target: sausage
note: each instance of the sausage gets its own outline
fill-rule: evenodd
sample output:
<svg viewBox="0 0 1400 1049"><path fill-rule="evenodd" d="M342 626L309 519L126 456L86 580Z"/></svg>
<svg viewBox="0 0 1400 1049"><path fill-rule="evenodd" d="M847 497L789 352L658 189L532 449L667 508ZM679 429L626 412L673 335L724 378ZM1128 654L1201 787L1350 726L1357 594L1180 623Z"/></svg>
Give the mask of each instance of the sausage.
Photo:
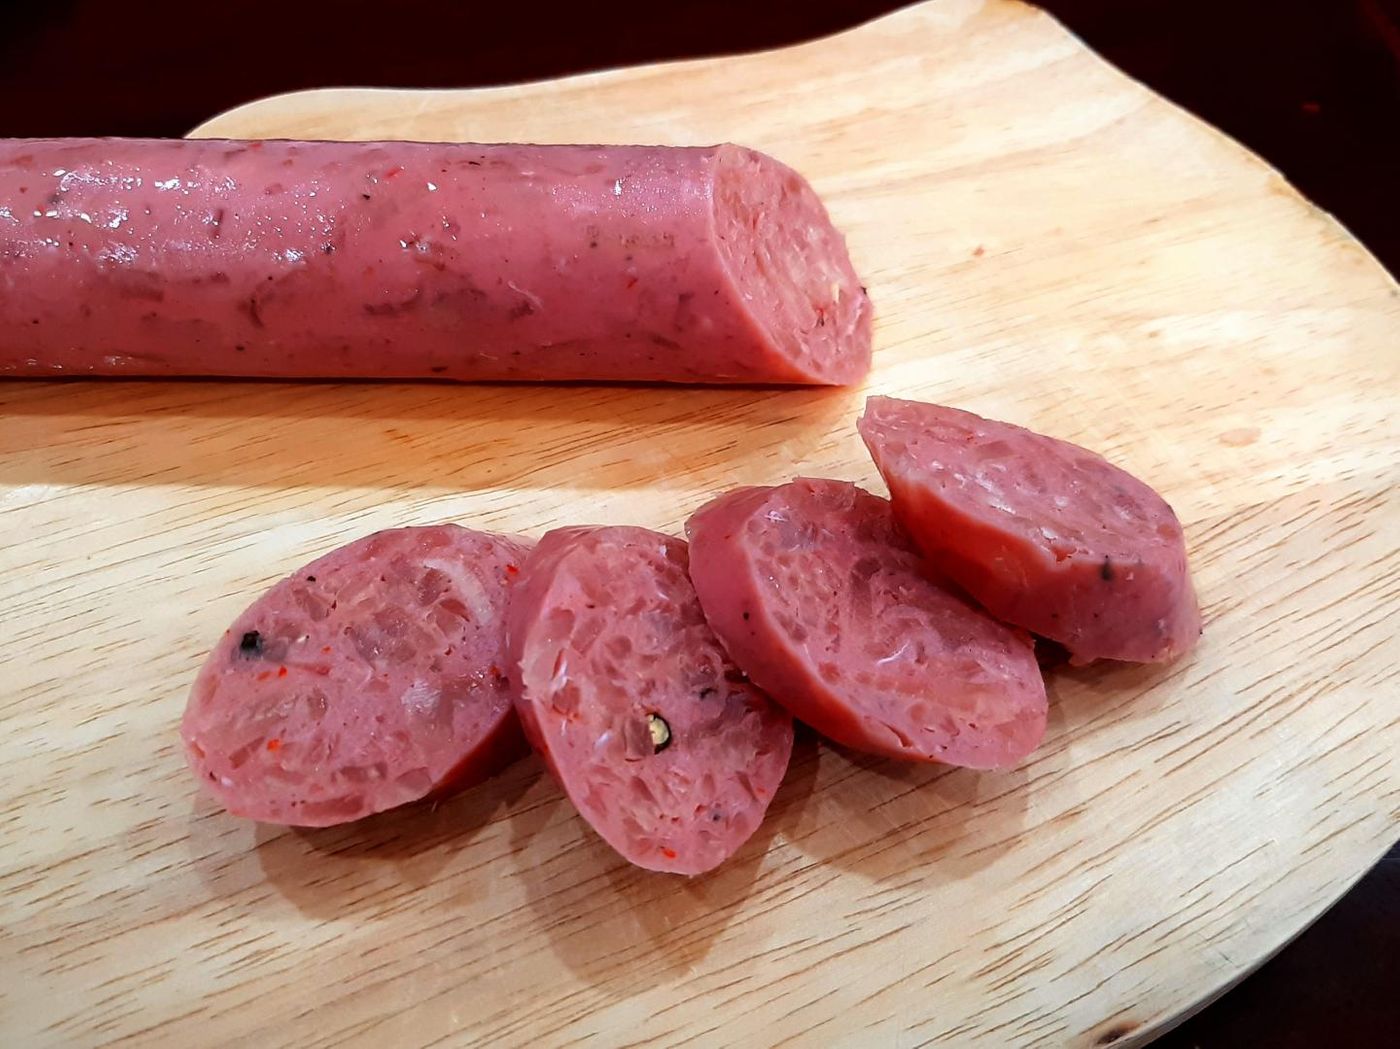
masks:
<svg viewBox="0 0 1400 1049"><path fill-rule="evenodd" d="M928 557L994 615L1064 645L1076 665L1102 659L1163 663L1191 650L1201 634L1201 617L1188 566L1183 531L1171 507L1149 486L1086 448L945 406L872 396L857 426L890 490L895 512Z"/></svg>
<svg viewBox="0 0 1400 1049"><path fill-rule="evenodd" d="M995 621L931 578L910 540L897 525L888 502L849 484L835 480L801 479L781 486L738 489L710 501L685 526L691 543L691 575L707 619L735 662L796 717L831 739L856 749L895 758L986 768L1011 767L1029 754L1044 736L1047 714L1046 690L1028 637Z"/></svg>
<svg viewBox="0 0 1400 1049"><path fill-rule="evenodd" d="M275 585L238 618L210 654L196 678L181 725L188 762L205 787L232 813L268 823L328 827L477 782L527 750L512 708L505 644L505 611L529 545L521 541L446 524L383 531L339 548Z"/></svg>
<svg viewBox="0 0 1400 1049"><path fill-rule="evenodd" d="M793 743L792 719L734 668L707 625L687 573L687 548L684 541L641 528L616 526L560 529L544 535L526 564L526 580L510 609L509 644L518 672L517 709L527 736L584 818L625 860L651 870L693 875L715 868L736 851L756 830L785 773Z"/></svg>
<svg viewBox="0 0 1400 1049"><path fill-rule="evenodd" d="M243 376L284 378L628 381L843 384L858 381L870 367L871 310L839 234L811 187L788 166L744 147L543 146L370 142L73 139L0 141L0 376Z"/></svg>

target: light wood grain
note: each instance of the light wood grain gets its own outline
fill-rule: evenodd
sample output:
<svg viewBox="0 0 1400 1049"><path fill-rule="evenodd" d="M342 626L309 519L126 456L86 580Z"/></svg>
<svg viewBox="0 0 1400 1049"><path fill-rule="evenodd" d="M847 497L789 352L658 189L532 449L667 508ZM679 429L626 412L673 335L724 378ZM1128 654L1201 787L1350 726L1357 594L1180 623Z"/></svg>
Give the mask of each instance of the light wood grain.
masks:
<svg viewBox="0 0 1400 1049"><path fill-rule="evenodd" d="M1253 156L1106 66L1045 15L1014 3L937 0L844 35L789 50L477 92L323 91L257 102L204 124L199 135L701 143L733 139L771 152L809 175L843 228L878 309L877 364L867 389L959 405L1097 447L1160 487L1184 518L1208 621L1200 652L1172 668L1097 667L1053 673L1049 739L1025 768L999 775L901 766L802 743L765 827L728 867L690 883L629 868L587 829L533 759L450 803L306 834L238 822L197 793L176 745L185 692L209 644L258 590L330 546L384 526L445 520L535 532L567 521L631 522L672 530L714 490L804 474L843 476L882 490L852 425L864 392L165 383L0 384L0 626L0 1043L189 1045L1100 1045L1141 1041L1247 972L1315 917L1396 839L1400 820L1400 709L1396 615L1400 590L1400 292L1367 253Z"/></svg>

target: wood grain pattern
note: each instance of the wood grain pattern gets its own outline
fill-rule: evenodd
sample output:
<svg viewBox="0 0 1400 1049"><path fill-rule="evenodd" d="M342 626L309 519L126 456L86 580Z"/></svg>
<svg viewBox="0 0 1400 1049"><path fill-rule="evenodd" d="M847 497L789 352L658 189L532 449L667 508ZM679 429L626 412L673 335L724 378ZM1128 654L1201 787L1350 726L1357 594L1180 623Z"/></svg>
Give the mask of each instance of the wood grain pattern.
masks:
<svg viewBox="0 0 1400 1049"><path fill-rule="evenodd" d="M176 725L196 666L225 625L263 587L323 550L380 526L448 520L527 531L583 520L675 528L715 489L812 473L881 486L852 425L864 391L144 383L0 384L0 609L6 646L0 669L0 1042L10 1045L1031 1045L1138 1043L1249 971L1317 915L1396 839L1400 818L1400 726L1395 615L1400 587L1400 291L1358 244L1242 149L1110 69L1043 14L1012 2L936 0L844 35L786 51L475 92L326 91L271 99L221 116L198 135L749 143L798 166L827 198L877 305L877 367L868 390L949 402L1099 448L1162 489L1185 521L1208 622L1200 652L1172 668L1097 667L1053 672L1048 742L1023 769L1000 774L901 766L802 742L766 826L729 866L691 882L631 870L590 833L533 759L454 801L326 831L294 832L235 821L198 793L177 749Z"/></svg>

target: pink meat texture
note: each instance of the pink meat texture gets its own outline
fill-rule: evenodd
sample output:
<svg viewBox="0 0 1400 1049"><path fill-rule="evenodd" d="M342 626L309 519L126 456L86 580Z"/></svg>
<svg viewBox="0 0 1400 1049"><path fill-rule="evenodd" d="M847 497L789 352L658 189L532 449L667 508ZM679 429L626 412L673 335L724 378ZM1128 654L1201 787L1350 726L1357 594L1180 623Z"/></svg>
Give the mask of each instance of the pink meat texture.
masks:
<svg viewBox="0 0 1400 1049"><path fill-rule="evenodd" d="M692 875L711 870L733 854L756 830L785 773L794 740L791 717L754 686L730 663L705 621L687 573L687 549L684 541L640 528L621 526L556 530L543 537L526 565L526 578L510 612L510 649L518 667L517 708L526 733L581 814L622 857L646 869Z"/></svg>
<svg viewBox="0 0 1400 1049"><path fill-rule="evenodd" d="M280 824L317 827L342 823L477 782L526 750L513 710L505 646L506 609L529 544L448 524L382 531L338 549L272 587L237 619L204 663L191 693L181 728L188 761L206 788L234 815Z"/></svg>
<svg viewBox="0 0 1400 1049"><path fill-rule="evenodd" d="M1201 617L1189 572L1182 528L1170 506L1150 486L1079 446L952 408L885 397L871 397L857 426L890 490L896 514L934 564L997 617L1065 645L1077 665L1100 658L1163 663L1191 650L1201 634Z"/></svg>
<svg viewBox="0 0 1400 1049"><path fill-rule="evenodd" d="M0 141L0 376L225 376L485 380L645 380L675 382L844 384L858 381L870 367L871 309L840 236L809 184L777 160L741 147L563 146L207 140L21 140Z"/></svg>
<svg viewBox="0 0 1400 1049"><path fill-rule="evenodd" d="M1038 745L1046 728L1047 694L1028 637L997 622L933 580L913 546L895 522L888 502L843 481L801 479L781 486L738 489L710 502L688 520L692 578L708 621L736 663L795 716L828 737L855 749L907 760L936 761L979 769L1016 765Z"/></svg>

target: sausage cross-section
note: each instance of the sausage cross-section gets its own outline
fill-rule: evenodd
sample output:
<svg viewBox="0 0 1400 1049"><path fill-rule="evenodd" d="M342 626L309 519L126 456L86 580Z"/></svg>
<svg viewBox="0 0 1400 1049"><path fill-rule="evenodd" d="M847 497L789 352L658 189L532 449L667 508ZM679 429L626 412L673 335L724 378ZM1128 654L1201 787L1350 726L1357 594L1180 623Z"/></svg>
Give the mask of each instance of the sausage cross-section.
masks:
<svg viewBox="0 0 1400 1049"><path fill-rule="evenodd" d="M1047 694L1028 637L997 622L934 580L894 518L888 502L843 481L802 479L781 486L738 489L709 502L690 518L691 574L707 619L736 663L798 718L832 739L856 749L898 758L994 769L1016 764L1038 745L1046 728Z"/></svg>
<svg viewBox="0 0 1400 1049"><path fill-rule="evenodd" d="M378 142L75 139L0 141L0 376L241 376L291 378L635 381L812 384L851 384L869 368L872 313L839 233L806 180L775 159L742 147L545 146Z"/></svg>
<svg viewBox="0 0 1400 1049"><path fill-rule="evenodd" d="M646 869L694 875L710 870L732 855L756 830L785 773L794 740L791 717L744 677L726 656L704 618L688 575L686 543L640 527L565 528L545 534L527 562L524 583L510 610L509 648L518 667L517 706L526 734L582 815L622 857Z"/></svg>
<svg viewBox="0 0 1400 1049"><path fill-rule="evenodd" d="M447 525L382 531L337 549L277 584L238 617L204 663L189 698L181 729L188 761L203 785L235 815L281 824L317 827L342 823L477 782L526 750L512 706L505 642L505 612L529 546L517 540Z"/></svg>
<svg viewBox="0 0 1400 1049"><path fill-rule="evenodd" d="M857 426L890 490L895 512L931 561L997 617L1064 644L1077 664L1102 658L1143 662L1166 662L1193 648L1201 632L1201 618L1188 566L1183 531L1173 509L1149 486L1086 448L956 409L886 397L871 397Z"/></svg>

